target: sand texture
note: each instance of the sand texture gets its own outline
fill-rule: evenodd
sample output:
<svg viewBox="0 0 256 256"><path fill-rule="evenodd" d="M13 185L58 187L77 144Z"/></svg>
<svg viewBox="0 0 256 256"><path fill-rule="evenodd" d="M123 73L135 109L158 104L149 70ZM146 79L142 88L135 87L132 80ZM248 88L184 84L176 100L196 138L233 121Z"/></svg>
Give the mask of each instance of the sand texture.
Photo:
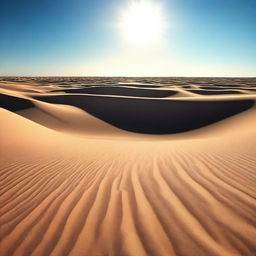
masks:
<svg viewBox="0 0 256 256"><path fill-rule="evenodd" d="M0 78L0 252L1 256L65 256L256 256L256 79L250 78L77 78L17 78Z"/></svg>

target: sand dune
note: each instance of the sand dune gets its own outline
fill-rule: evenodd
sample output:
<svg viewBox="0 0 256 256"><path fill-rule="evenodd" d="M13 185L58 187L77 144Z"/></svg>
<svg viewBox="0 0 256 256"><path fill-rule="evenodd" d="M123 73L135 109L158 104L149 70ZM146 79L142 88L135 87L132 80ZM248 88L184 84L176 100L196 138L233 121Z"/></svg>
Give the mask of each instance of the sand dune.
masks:
<svg viewBox="0 0 256 256"><path fill-rule="evenodd" d="M46 127L59 131L83 135L88 137L94 136L95 138L100 137L113 138L126 137L130 137L131 133L125 131L117 128L93 116L78 108L72 106L66 105L62 105L50 104L42 102L34 102L35 107L24 110L18 111L17 113L22 116Z"/></svg>
<svg viewBox="0 0 256 256"><path fill-rule="evenodd" d="M226 95L221 95L222 100L198 101L198 98L186 101L173 98L164 99L83 95L75 94L47 96L49 83L45 90L37 82L34 86L43 92L38 94L17 90L15 95L5 87L5 95L1 95L0 115L1 119L0 134L1 147L0 160L0 251L2 256L43 256L47 255L96 256L175 256L223 256L255 256L256 240L256 128L254 95L244 98L242 94L228 99ZM147 115L148 103L153 104L149 112L157 123L159 115L167 115L178 123L178 113L181 119L190 118L197 122L222 111L228 114L226 118L207 126L184 133L163 135L150 135L135 133L119 129L89 113L88 106L108 111L109 105L113 113L119 112L128 113L128 108L137 118L141 112L141 119ZM54 104L40 101L42 100L54 99ZM54 84L63 80L50 78ZM202 116L197 118L196 111ZM22 80L17 79L21 87ZM32 88L34 80L30 80ZM161 104L167 104L161 109Z"/></svg>
<svg viewBox="0 0 256 256"><path fill-rule="evenodd" d="M226 95L233 94L240 94L244 93L238 90L219 90L221 89L217 90L210 90L206 89L208 90L187 90L190 92L203 95L219 95L228 94Z"/></svg>
<svg viewBox="0 0 256 256"><path fill-rule="evenodd" d="M62 90L68 93L77 93L90 94L111 95L135 96L138 97L153 97L157 98L166 97L173 95L177 93L176 91L168 90L164 90L148 89L135 88L131 87L113 86L114 87L108 86L96 86L98 87L93 86L95 87L91 87L80 89L76 89Z"/></svg>
<svg viewBox="0 0 256 256"><path fill-rule="evenodd" d="M142 98L138 99L128 98L104 97L89 95L58 95L60 96L37 97L37 99L48 102L53 103L71 105L78 107L99 118L119 128L130 131L151 134L165 134L183 132L202 127L223 119L246 110L253 106L254 102L253 100L214 101L209 102L205 101L159 100L152 99L148 100Z"/></svg>
<svg viewBox="0 0 256 256"><path fill-rule="evenodd" d="M0 107L7 109L11 111L17 111L34 107L33 101L19 97L12 96L10 95L0 94Z"/></svg>

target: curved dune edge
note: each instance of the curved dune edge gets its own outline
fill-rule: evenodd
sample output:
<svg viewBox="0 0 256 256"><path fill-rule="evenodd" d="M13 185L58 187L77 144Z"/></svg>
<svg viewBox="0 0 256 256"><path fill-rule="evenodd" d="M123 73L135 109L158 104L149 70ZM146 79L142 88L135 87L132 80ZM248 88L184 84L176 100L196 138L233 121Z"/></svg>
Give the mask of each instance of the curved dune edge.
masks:
<svg viewBox="0 0 256 256"><path fill-rule="evenodd" d="M0 133L3 150L0 155L0 186L1 196L0 221L1 255L6 256L14 255L21 256L33 255L37 256L54 255L88 255L92 256L105 255L123 256L146 255L154 256L191 255L205 256L218 255L254 255L256 238L255 219L256 175L255 170L256 164L255 131L241 133L235 142L225 138L215 139L176 141L151 141L147 142L129 141L103 141L77 138L53 131L8 111L0 109L2 123ZM250 147L238 147L250 143Z"/></svg>
<svg viewBox="0 0 256 256"><path fill-rule="evenodd" d="M138 140L183 140L199 138L199 139L221 137L236 137L242 133L246 134L256 130L256 121L254 117L256 116L256 106L248 110L234 116L230 117L211 125L195 130L183 133L167 135L151 135L134 133L119 129L93 116L78 108L66 105L52 104L41 102L34 102L36 107L19 111L16 113L45 127L58 131L67 133L76 136L81 136L89 138L105 139Z"/></svg>
<svg viewBox="0 0 256 256"><path fill-rule="evenodd" d="M29 97L21 95L17 93L5 91L0 95L0 99L2 96L1 106L2 106L10 110L15 110L18 114L44 126L58 131L71 133L72 135L76 135L89 137L111 139L151 139L170 139L174 140L179 139L201 138L208 137L233 136L234 131L247 131L256 129L254 119L256 109L255 106L245 111L210 125L190 131L176 134L166 135L151 135L134 133L120 129L105 122L74 106L58 104L52 104L35 100ZM246 120L250 120L250 124L249 126ZM61 99L61 95L57 96Z"/></svg>
<svg viewBox="0 0 256 256"><path fill-rule="evenodd" d="M48 96L36 97L36 99L49 103L71 105L82 109L94 116L118 128L128 131L147 134L169 134L185 132L203 127L237 114L249 109L255 104L254 100L231 100L203 101L157 100L159 99L146 100L142 98L137 99L129 98L101 97L92 95L58 95L54 96Z"/></svg>
<svg viewBox="0 0 256 256"><path fill-rule="evenodd" d="M114 132L121 133L120 129L134 133L147 134L159 134L163 135L181 133L187 132L205 127L247 110L255 104L254 96L237 98L229 98L223 97L208 101L202 100L179 100L168 99L164 100L156 98L152 99L140 97L136 98L130 97L123 97L104 95L92 95L60 94L48 96L36 96L35 99L18 92L12 92L2 89L2 94L0 94L0 107L13 111L19 111L23 116L43 124L47 121L54 130L57 127L62 130L68 130L71 125L76 123L74 130L80 134L84 126L92 126L98 130L96 123L100 123L100 127L105 126L106 132L110 135L111 126L115 127ZM82 109L87 113L77 115L76 111L71 112L67 109L73 106ZM56 104L57 114L53 107L51 111L46 110L50 108L44 102L53 103L48 105ZM40 112L38 108L27 110L34 107L34 105L39 106ZM62 107L57 105L67 105L66 110ZM81 120L76 119L79 115L83 117ZM62 108L64 111L57 111ZM93 115L89 118L88 114ZM73 118L75 120L70 122Z"/></svg>
<svg viewBox="0 0 256 256"><path fill-rule="evenodd" d="M93 86L85 88L79 89L63 89L62 91L66 93L84 94L115 95L125 96L138 97L160 98L169 97L178 93L174 90L159 89L155 89L145 88L147 89L133 87L123 86L108 86L104 85L106 86Z"/></svg>
<svg viewBox="0 0 256 256"><path fill-rule="evenodd" d="M15 106L6 104L10 111L0 108L1 125L0 133L0 254L4 256L43 256L47 255L62 256L141 256L255 256L256 225L256 105L240 113L205 127L184 133L169 135L144 135L128 132L112 126L73 106L44 103L30 97L48 94L55 89L60 90L64 88L67 78L52 78L53 84L47 77L40 87L28 81L20 86L10 81L11 91L7 85L1 90L4 94L20 98ZM212 100L255 100L256 95L200 96L196 97L186 91L179 90L178 97L184 95L190 101L211 99ZM203 79L192 79L196 83L190 86L190 78L183 84L189 88L198 88L205 83ZM76 82L75 78L70 78L67 87ZM88 79L88 82L96 82L96 78ZM156 83L161 83L161 79L154 79ZM77 83L73 88L81 88ZM111 82L106 78L103 83ZM146 83L147 79L140 80Z"/></svg>

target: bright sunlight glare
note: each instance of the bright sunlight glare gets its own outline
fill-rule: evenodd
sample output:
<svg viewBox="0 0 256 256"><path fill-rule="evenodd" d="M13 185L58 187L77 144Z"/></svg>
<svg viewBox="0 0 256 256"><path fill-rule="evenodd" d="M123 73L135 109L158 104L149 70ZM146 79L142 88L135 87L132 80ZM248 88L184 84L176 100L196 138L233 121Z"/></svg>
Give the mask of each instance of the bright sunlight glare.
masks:
<svg viewBox="0 0 256 256"><path fill-rule="evenodd" d="M154 45L160 43L162 38L163 30L164 32L165 22L164 17L160 3L155 3L148 1L137 1L132 2L128 7L128 8L121 13L121 17L119 25L122 34L126 41L135 45L142 46Z"/></svg>

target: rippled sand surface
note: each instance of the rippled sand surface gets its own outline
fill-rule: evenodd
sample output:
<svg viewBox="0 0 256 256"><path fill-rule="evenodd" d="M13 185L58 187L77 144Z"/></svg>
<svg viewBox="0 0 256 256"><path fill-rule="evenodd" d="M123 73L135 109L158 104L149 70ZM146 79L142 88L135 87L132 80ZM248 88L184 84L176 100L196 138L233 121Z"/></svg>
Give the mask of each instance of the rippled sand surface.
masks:
<svg viewBox="0 0 256 256"><path fill-rule="evenodd" d="M0 253L4 256L82 255L87 256L212 256L239 256L256 255L256 110L255 106L256 92L256 79L250 78L54 78L17 78L0 78L0 192Z"/></svg>

